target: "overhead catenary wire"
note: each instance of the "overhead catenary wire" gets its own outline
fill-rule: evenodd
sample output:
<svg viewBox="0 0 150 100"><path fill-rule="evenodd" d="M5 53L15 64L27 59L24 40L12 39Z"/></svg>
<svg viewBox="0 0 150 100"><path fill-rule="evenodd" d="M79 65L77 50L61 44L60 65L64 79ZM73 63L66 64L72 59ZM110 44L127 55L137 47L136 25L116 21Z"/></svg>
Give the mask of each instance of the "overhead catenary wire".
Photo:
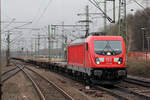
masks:
<svg viewBox="0 0 150 100"><path fill-rule="evenodd" d="M49 0L46 6L41 14L35 23L37 23L43 16L47 10L49 6L52 1L53 0Z"/></svg>
<svg viewBox="0 0 150 100"><path fill-rule="evenodd" d="M97 1L93 0L94 1L90 0L89 0L92 4L102 12L105 18L106 17L107 18L109 22L114 23L114 21L102 10Z"/></svg>
<svg viewBox="0 0 150 100"><path fill-rule="evenodd" d="M132 4L137 4L137 3L141 5L142 7L141 3L137 2L138 3L134 2L131 2L135 0L128 0L126 4L126 6L130 6ZM110 9L108 9L107 12L110 12L114 9L112 8ZM119 6L114 7L117 8L119 8ZM101 17L96 17L99 18ZM139 6L139 5L138 4L138 6Z"/></svg>
<svg viewBox="0 0 150 100"><path fill-rule="evenodd" d="M36 14L33 16L32 21L33 23L35 19L36 20L37 15L38 17L39 12L41 9L41 5L43 5L42 2L43 4L43 0L41 0L40 5L37 10Z"/></svg>
<svg viewBox="0 0 150 100"><path fill-rule="evenodd" d="M126 6L128 6L132 4L131 2L130 4L131 0L129 0L126 4ZM113 10L113 8L109 9L106 11L109 12ZM117 8L119 8L119 6L114 7Z"/></svg>
<svg viewBox="0 0 150 100"><path fill-rule="evenodd" d="M11 44L15 43L22 35L23 37L23 34L20 34L20 35L16 37L10 41Z"/></svg>
<svg viewBox="0 0 150 100"><path fill-rule="evenodd" d="M4 29L8 28L16 19L14 18L8 23L9 24L5 26Z"/></svg>
<svg viewBox="0 0 150 100"><path fill-rule="evenodd" d="M37 21L39 21L46 11L48 7L48 6L52 0L49 0L48 4L47 5L44 9L44 10L40 16ZM18 29L16 28L21 27L30 23L26 23L26 24L15 27L14 27L10 29L4 30L4 32L9 31L14 29ZM6 27L10 26L10 24L15 20L11 20L13 21L9 22L9 26L8 24ZM39 11L40 7L39 7L38 11ZM36 16L32 19L34 20L34 19ZM37 13L38 13L39 12L37 12ZM32 22L33 22L33 21L32 20ZM7 28L5 28L5 29L6 29Z"/></svg>
<svg viewBox="0 0 150 100"><path fill-rule="evenodd" d="M141 7L141 8L145 9L145 7L144 7L138 2L136 1L138 0L130 0L133 1Z"/></svg>
<svg viewBox="0 0 150 100"><path fill-rule="evenodd" d="M37 19L38 20L34 20L36 16L38 13L37 11L37 13L33 19L32 21L33 23L32 22L32 27L36 24L38 23L45 13L49 6L52 1L53 0L49 0L46 6L43 11ZM29 34L33 33L32 32L32 31L33 30L29 31ZM40 10L40 7L37 9Z"/></svg>
<svg viewBox="0 0 150 100"><path fill-rule="evenodd" d="M139 6L143 9L145 14L149 16L150 14L144 10L146 9L144 6L143 6L138 2L136 1L138 0L130 0L133 1Z"/></svg>
<svg viewBox="0 0 150 100"><path fill-rule="evenodd" d="M10 29L3 31L4 32L10 31L20 27L22 27L26 25L31 24L33 22L29 22L27 23L26 23L22 25L16 26Z"/></svg>
<svg viewBox="0 0 150 100"><path fill-rule="evenodd" d="M128 6L132 4L134 3L132 2L131 4L131 1L134 1L132 0L128 0L126 4ZM106 11L109 12L113 10L113 8L109 9ZM117 8L119 8L119 6L114 7ZM88 0L90 1L92 0ZM133 2L135 3L137 2ZM139 4L140 4L140 3L139 2ZM142 6L142 5L141 4L141 6Z"/></svg>

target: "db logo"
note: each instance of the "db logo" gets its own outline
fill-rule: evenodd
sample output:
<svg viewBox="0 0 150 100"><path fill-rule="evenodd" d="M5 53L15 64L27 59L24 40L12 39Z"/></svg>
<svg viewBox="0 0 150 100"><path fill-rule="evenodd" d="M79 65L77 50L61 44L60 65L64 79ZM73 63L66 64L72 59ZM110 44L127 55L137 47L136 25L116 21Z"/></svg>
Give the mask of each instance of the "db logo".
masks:
<svg viewBox="0 0 150 100"><path fill-rule="evenodd" d="M108 63L112 63L112 58L106 58L106 62Z"/></svg>

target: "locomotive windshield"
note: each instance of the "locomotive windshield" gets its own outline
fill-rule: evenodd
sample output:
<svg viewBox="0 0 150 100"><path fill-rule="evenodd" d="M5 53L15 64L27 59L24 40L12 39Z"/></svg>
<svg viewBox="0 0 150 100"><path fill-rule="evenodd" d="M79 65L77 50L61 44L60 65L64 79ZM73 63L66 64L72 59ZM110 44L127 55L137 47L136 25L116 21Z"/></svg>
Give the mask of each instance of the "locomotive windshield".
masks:
<svg viewBox="0 0 150 100"><path fill-rule="evenodd" d="M122 45L120 40L95 40L94 43L95 53L101 55L118 55L122 53Z"/></svg>

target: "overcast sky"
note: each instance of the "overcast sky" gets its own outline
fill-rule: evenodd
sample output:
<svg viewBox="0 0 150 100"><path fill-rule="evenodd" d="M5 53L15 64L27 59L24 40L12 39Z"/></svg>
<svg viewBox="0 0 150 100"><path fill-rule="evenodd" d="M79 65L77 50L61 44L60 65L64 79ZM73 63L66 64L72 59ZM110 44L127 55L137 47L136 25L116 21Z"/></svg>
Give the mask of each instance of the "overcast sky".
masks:
<svg viewBox="0 0 150 100"><path fill-rule="evenodd" d="M64 21L65 24L74 24L81 19L85 18L83 17L85 16L77 16L78 13L84 13L85 11L85 6L88 5L90 6L90 12L99 12L97 8L96 8L87 1L89 0L2 0L2 21L12 21L13 18L15 18L15 21L27 21L27 22L31 21L34 22L30 25L24 27L36 27L43 28L49 24L60 24ZM136 3L131 0L127 0L127 13L131 13L134 13L137 9L143 9L136 4ZM103 27L103 19L101 18L97 19L93 19L94 24L93 22L91 25L91 30L98 30L98 28ZM12 24L8 26L9 23L2 23L3 25L2 30L7 30L15 26L22 25L20 24ZM112 16L112 7L112 3L109 2L107 5L108 14L111 18ZM26 35L30 33L32 31L22 30ZM136 0L144 6L143 0ZM116 8L116 20L118 16L117 15L118 11ZM118 1L116 0L116 7L118 7ZM134 11L132 12L131 11L131 9L134 9ZM101 7L103 8L103 6L101 3ZM8 27L4 29L7 25ZM100 0L102 1L104 0Z"/></svg>
<svg viewBox="0 0 150 100"><path fill-rule="evenodd" d="M76 14L82 9L87 5L87 0L2 0L2 11L3 19L6 20L10 20L10 18L15 18L20 21L27 21L34 20L36 24L36 22L41 15L41 19L38 22L38 24L50 24L59 22L64 21L67 23L69 22L70 23L76 20ZM45 9L45 13L44 11Z"/></svg>
<svg viewBox="0 0 150 100"><path fill-rule="evenodd" d="M2 0L2 20L12 20L12 18L16 18L16 21L32 21L34 22L33 25L36 24L35 26L38 25L42 27L43 25L61 23L63 20L65 23L74 24L76 20L77 22L80 17L77 16L78 13L80 13L84 12L86 4L91 4L87 1L89 0ZM128 4L130 5L128 6L127 7L127 11L130 11L130 7L131 8L136 10L141 7L138 7L137 4L131 2L129 3L128 1L132 1L131 0L127 0L127 5ZM108 3L108 7L107 5L108 10L111 9L112 9L111 4L113 3ZM95 9L96 9L94 6L90 5L90 10L93 11L92 8ZM141 3L141 0L137 0L137 1ZM118 2L117 4L116 2L116 6L118 6ZM112 13L110 10L109 14ZM104 0L100 0L102 1ZM117 2L117 0L115 1Z"/></svg>

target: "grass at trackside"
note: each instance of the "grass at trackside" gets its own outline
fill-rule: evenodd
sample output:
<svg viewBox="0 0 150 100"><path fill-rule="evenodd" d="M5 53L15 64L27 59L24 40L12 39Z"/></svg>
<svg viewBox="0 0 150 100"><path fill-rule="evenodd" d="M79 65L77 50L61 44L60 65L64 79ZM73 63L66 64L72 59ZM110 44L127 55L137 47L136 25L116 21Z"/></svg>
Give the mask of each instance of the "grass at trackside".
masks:
<svg viewBox="0 0 150 100"><path fill-rule="evenodd" d="M134 59L129 58L127 64L128 70L128 74L131 75L143 77L150 78L150 61L145 62L147 61L143 60L140 60Z"/></svg>

